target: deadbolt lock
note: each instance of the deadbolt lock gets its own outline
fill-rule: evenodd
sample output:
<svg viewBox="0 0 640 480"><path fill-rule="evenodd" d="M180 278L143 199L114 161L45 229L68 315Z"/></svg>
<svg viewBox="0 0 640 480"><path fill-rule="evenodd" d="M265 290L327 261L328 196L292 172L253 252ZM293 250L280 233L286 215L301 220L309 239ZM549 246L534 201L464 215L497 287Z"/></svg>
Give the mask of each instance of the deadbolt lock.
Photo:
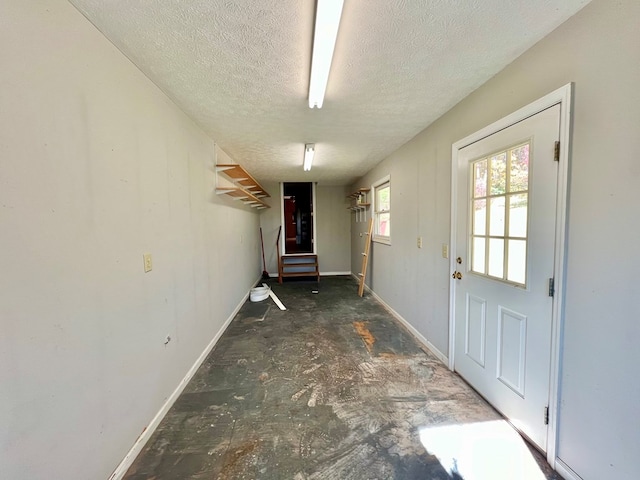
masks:
<svg viewBox="0 0 640 480"><path fill-rule="evenodd" d="M457 257L456 261L458 265L459 264L462 264L462 259L461 257Z"/></svg>

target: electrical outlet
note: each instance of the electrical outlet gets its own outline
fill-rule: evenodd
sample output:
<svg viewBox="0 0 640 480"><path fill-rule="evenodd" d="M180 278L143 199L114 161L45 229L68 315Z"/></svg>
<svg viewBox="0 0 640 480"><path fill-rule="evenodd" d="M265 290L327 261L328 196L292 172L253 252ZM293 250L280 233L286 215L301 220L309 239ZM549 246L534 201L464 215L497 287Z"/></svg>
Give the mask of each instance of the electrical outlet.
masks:
<svg viewBox="0 0 640 480"><path fill-rule="evenodd" d="M417 237L417 246L418 248L422 248L422 237L418 236L420 237Z"/></svg>
<svg viewBox="0 0 640 480"><path fill-rule="evenodd" d="M152 255L149 253L145 253L147 254L143 254L144 268L144 272L146 273L152 270Z"/></svg>
<svg viewBox="0 0 640 480"><path fill-rule="evenodd" d="M442 257L446 259L449 258L449 248L447 244L442 244Z"/></svg>

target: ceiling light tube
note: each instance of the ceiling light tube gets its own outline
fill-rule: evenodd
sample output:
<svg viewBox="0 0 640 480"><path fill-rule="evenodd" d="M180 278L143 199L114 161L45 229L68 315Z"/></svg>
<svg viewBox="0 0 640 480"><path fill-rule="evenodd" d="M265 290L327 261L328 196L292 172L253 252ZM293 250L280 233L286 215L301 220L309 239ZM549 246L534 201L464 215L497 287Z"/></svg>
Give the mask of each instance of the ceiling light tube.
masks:
<svg viewBox="0 0 640 480"><path fill-rule="evenodd" d="M309 90L309 107L312 108L316 107L321 108L323 104L335 46L344 0L317 0L311 72Z"/></svg>
<svg viewBox="0 0 640 480"><path fill-rule="evenodd" d="M303 167L304 171L310 171L312 164L315 151L315 144L305 144L305 150Z"/></svg>

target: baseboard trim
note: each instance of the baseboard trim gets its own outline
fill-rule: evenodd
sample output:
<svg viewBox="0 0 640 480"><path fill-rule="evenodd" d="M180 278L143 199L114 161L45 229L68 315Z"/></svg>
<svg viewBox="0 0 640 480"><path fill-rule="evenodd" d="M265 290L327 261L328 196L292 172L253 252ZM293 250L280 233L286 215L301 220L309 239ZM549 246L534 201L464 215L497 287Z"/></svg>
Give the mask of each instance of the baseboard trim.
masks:
<svg viewBox="0 0 640 480"><path fill-rule="evenodd" d="M320 271L320 276L336 276L349 275L352 273L349 271L336 271L324 272ZM268 275L272 278L276 278L278 277L278 273L272 273ZM314 276L314 272L308 272L310 273L309 277Z"/></svg>
<svg viewBox="0 0 640 480"><path fill-rule="evenodd" d="M248 291L198 358L172 393L167 399L155 416L137 439L129 451L110 476L108 480L121 480L129 468L150 438L166 414L195 374L198 369L207 357L215 345L246 301L250 295L250 291ZM255 282L260 282L260 278Z"/></svg>
<svg viewBox="0 0 640 480"><path fill-rule="evenodd" d="M444 364L448 367L448 358L438 349L411 324L398 313L380 297L365 283L365 289L374 298L411 333L416 339ZM359 277L351 272L352 277L359 282Z"/></svg>
<svg viewBox="0 0 640 480"><path fill-rule="evenodd" d="M581 477L569 467L563 461L556 457L555 464L555 470L566 480L582 480L582 477Z"/></svg>

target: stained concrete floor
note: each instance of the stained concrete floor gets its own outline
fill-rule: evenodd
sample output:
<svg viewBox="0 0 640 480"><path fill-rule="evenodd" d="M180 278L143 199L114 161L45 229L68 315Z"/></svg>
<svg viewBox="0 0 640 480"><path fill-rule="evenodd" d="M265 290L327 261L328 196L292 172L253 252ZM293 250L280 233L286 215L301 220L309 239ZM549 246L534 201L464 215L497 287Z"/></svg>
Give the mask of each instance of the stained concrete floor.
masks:
<svg viewBox="0 0 640 480"><path fill-rule="evenodd" d="M540 454L527 445L480 396L422 347L372 296L357 297L357 284L351 277L326 277L319 284L304 282L270 285L288 309L281 312L271 300L245 304L128 471L125 480L228 479L381 479L496 480L535 479L561 479L549 469Z"/></svg>

